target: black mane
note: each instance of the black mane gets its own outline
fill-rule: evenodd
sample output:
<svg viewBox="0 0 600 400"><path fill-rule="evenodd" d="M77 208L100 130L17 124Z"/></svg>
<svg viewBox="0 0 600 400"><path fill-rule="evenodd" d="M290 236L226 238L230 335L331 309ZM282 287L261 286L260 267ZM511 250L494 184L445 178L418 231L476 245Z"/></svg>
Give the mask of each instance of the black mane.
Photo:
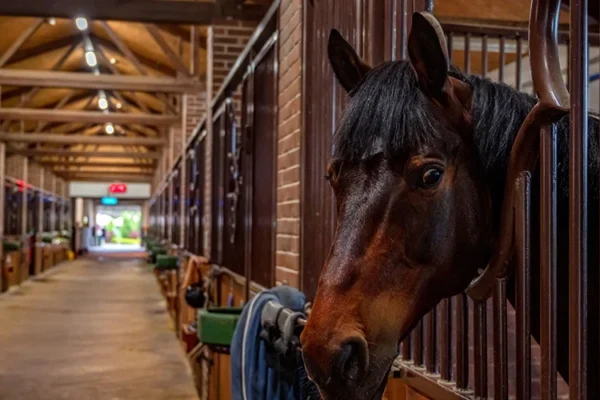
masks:
<svg viewBox="0 0 600 400"><path fill-rule="evenodd" d="M448 129L433 103L419 89L415 74L409 62L405 61L385 63L371 70L353 92L334 136L333 158L360 160L382 151L389 157L398 157L409 153L424 145L442 142ZM509 156L516 135L523 121L537 101L535 97L518 91L507 85L472 75L466 76L454 68L451 75L470 84L473 89L472 112L474 124L474 143L478 150L481 164L484 169L495 199L502 195ZM566 196L568 185L568 156L567 151L569 120L568 115L556 124L559 151L558 160L560 191ZM598 193L598 121L589 118L589 139L590 193Z"/></svg>

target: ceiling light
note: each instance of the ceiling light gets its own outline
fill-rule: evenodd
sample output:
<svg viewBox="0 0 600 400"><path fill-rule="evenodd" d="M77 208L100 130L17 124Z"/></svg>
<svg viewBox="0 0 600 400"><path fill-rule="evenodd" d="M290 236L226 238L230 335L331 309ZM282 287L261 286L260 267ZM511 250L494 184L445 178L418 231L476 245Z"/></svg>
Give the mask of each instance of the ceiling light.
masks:
<svg viewBox="0 0 600 400"><path fill-rule="evenodd" d="M94 67L97 66L97 59L95 53L92 51L87 51L85 54L85 58L87 63L90 67Z"/></svg>
<svg viewBox="0 0 600 400"><path fill-rule="evenodd" d="M87 29L88 27L88 23L86 19L84 18L76 18L75 22L77 27L80 31L83 31Z"/></svg>
<svg viewBox="0 0 600 400"><path fill-rule="evenodd" d="M108 102L106 98L101 97L98 101L98 105L101 110L106 110L108 107Z"/></svg>
<svg viewBox="0 0 600 400"><path fill-rule="evenodd" d="M114 133L115 130L113 124L111 123L107 123L105 127L105 132L110 135Z"/></svg>
<svg viewBox="0 0 600 400"><path fill-rule="evenodd" d="M54 18L49 18L48 21L49 24L53 26L57 25L56 24L56 19Z"/></svg>
<svg viewBox="0 0 600 400"><path fill-rule="evenodd" d="M121 109L122 108L122 104L119 102L116 103L116 108L119 109Z"/></svg>
<svg viewBox="0 0 600 400"><path fill-rule="evenodd" d="M111 65L112 64L116 64L117 62L117 60L113 57L109 59Z"/></svg>

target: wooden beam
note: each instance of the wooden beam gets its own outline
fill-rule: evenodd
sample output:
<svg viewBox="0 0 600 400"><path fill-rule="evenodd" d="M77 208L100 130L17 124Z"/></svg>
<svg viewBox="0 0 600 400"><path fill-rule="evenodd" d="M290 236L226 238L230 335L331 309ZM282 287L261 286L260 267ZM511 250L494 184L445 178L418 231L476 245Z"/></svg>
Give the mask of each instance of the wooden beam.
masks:
<svg viewBox="0 0 600 400"><path fill-rule="evenodd" d="M160 32L158 27L152 24L147 24L146 29L153 38L156 43L171 61L175 67L177 71L186 77L190 76L188 67L186 66L173 50L166 41Z"/></svg>
<svg viewBox="0 0 600 400"><path fill-rule="evenodd" d="M68 36L48 42L40 44L36 46L18 51L12 58L10 64L16 63L20 62L29 58L36 57L42 54L56 50L65 47L69 46L74 45L81 42L81 36L77 34Z"/></svg>
<svg viewBox="0 0 600 400"><path fill-rule="evenodd" d="M83 172L78 172L76 173L65 173L60 176L62 178L69 181L83 181L106 182L132 182L151 183L153 177L149 176L125 176L118 174L111 174L107 173L99 174Z"/></svg>
<svg viewBox="0 0 600 400"><path fill-rule="evenodd" d="M66 159L62 160L48 161L38 162L38 164L45 166L58 166L81 167L103 167L126 168L131 168L135 167L140 168L155 168L155 163L131 163L103 161L99 162L89 161L84 162L78 161L73 161Z"/></svg>
<svg viewBox="0 0 600 400"><path fill-rule="evenodd" d="M39 18L33 22L31 26L30 26L15 40L4 54L0 58L0 68L4 66L23 44L33 35L44 22L44 18Z"/></svg>
<svg viewBox="0 0 600 400"><path fill-rule="evenodd" d="M78 144L113 145L128 145L151 146L163 146L167 145L166 139L157 137L156 138L123 136L99 136L77 135L66 135L54 133L16 133L0 132L0 141L7 142L36 143L49 143L74 145Z"/></svg>
<svg viewBox="0 0 600 400"><path fill-rule="evenodd" d="M221 7L213 2L194 2L183 0L160 1L156 0L59 0L22 0L18 1L0 1L0 15L15 16L48 17L73 18L82 15L91 20L115 20L160 23L206 25L229 18L243 20L258 21L264 14L267 6L256 4L247 4L231 7Z"/></svg>
<svg viewBox="0 0 600 400"><path fill-rule="evenodd" d="M171 67L158 61L144 56L132 50L129 50L140 62L145 69L152 69L163 74L172 76L175 72ZM95 46L99 45L110 51L118 54L123 57L127 58L127 56L111 41L97 35L91 32L90 37Z"/></svg>
<svg viewBox="0 0 600 400"><path fill-rule="evenodd" d="M120 176L153 176L153 171L146 170L134 171L131 170L127 171L119 171L115 170L111 171L93 170L83 170L71 169L57 168L53 168L52 171L57 174L94 174L103 175L108 174L116 174Z"/></svg>
<svg viewBox="0 0 600 400"><path fill-rule="evenodd" d="M0 108L0 119L32 120L37 121L49 121L53 122L58 121L76 122L97 123L108 123L121 124L136 123L150 125L173 125L180 122L180 118L174 115L162 115L135 113L105 113L97 111L80 111L64 110L42 109L16 108Z"/></svg>
<svg viewBox="0 0 600 400"><path fill-rule="evenodd" d="M0 69L0 85L63 88L107 90L124 90L148 92L169 92L178 93L199 91L202 87L197 80L187 79L178 79L167 77L155 77L104 75L95 75L91 73L33 70Z"/></svg>
<svg viewBox="0 0 600 400"><path fill-rule="evenodd" d="M147 75L147 73L136 56L132 53L128 47L111 27L108 23L104 21L98 22L101 24L110 38L124 56L131 62L141 75Z"/></svg>
<svg viewBox="0 0 600 400"><path fill-rule="evenodd" d="M11 150L11 153L16 154L20 154L29 157L43 157L50 156L73 157L78 157L111 158L134 159L157 159L161 156L159 152L121 152L113 151L115 152L103 151L74 151L61 148L56 149L42 149L20 150Z"/></svg>

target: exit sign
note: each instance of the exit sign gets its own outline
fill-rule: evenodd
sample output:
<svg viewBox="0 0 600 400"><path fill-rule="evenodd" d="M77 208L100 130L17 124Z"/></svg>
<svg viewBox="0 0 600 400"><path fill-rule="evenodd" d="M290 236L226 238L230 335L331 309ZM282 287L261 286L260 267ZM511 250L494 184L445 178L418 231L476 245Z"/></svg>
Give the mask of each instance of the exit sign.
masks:
<svg viewBox="0 0 600 400"><path fill-rule="evenodd" d="M122 183L113 183L115 184L111 184L109 188L109 193L114 194L125 193L127 192L127 188L126 184Z"/></svg>

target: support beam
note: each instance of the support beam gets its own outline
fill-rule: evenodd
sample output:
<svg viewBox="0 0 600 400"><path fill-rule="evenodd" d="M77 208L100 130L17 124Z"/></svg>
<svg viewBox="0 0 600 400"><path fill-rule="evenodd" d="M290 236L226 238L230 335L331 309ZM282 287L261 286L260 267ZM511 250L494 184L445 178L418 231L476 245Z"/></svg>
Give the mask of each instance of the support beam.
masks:
<svg viewBox="0 0 600 400"><path fill-rule="evenodd" d="M24 156L35 158L53 156L65 157L110 158L133 159L157 159L160 157L160 153L156 152L122 152L114 151L116 152L104 151L74 151L60 148L62 149L43 149L21 150L10 151L14 154L20 154Z"/></svg>
<svg viewBox="0 0 600 400"><path fill-rule="evenodd" d="M83 181L106 182L136 182L151 183L151 177L147 176L124 176L120 174L106 174L108 173L100 174L78 173L71 173L60 176L64 179L70 181Z"/></svg>
<svg viewBox="0 0 600 400"><path fill-rule="evenodd" d="M169 45L164 38L161 33L158 27L152 24L147 24L146 29L153 38L156 43L170 60L173 64L179 73L186 77L190 77L188 68L177 55Z"/></svg>
<svg viewBox="0 0 600 400"><path fill-rule="evenodd" d="M15 16L48 17L73 18L81 15L85 16L90 20L115 20L160 23L206 25L230 17L234 19L257 21L263 16L266 9L265 5L251 4L223 8L212 2L193 2L182 0L161 1L157 0L76 0L55 0L51 1L43 0L22 0L18 1L0 1L0 15Z"/></svg>
<svg viewBox="0 0 600 400"><path fill-rule="evenodd" d="M70 175L82 174L91 175L100 175L113 174L121 176L152 176L154 172L150 171L103 171L87 170L65 169L56 168L51 170L53 173L61 176Z"/></svg>
<svg viewBox="0 0 600 400"><path fill-rule="evenodd" d="M0 69L0 85L13 86L30 86L39 87L108 90L123 90L149 92L169 92L173 93L194 92L201 90L201 85L197 80L156 77L101 75L95 75L91 73L32 70Z"/></svg>
<svg viewBox="0 0 600 400"><path fill-rule="evenodd" d="M98 145L129 145L152 146L163 146L167 145L166 139L157 137L156 138L123 136L99 136L77 135L66 135L54 133L16 133L0 132L0 141L9 142L34 143L45 143L66 144L70 145L83 144L87 145L91 144Z"/></svg>
<svg viewBox="0 0 600 400"><path fill-rule="evenodd" d="M67 159L62 160L38 162L39 165L51 167L57 166L76 167L97 167L120 168L155 168L155 163L144 163L116 162L112 163L108 161L87 161L83 162L79 161L71 161Z"/></svg>
<svg viewBox="0 0 600 400"><path fill-rule="evenodd" d="M59 121L93 123L103 123L123 124L136 123L150 125L173 125L179 123L179 117L172 115L162 115L135 113L125 113L111 114L95 111L82 111L43 109L13 108L0 108L0 119L30 120L39 121L50 121L52 122Z"/></svg>
<svg viewBox="0 0 600 400"><path fill-rule="evenodd" d="M44 18L39 18L34 21L31 26L28 27L12 44L9 48L0 58L0 68L4 66L11 58L24 43L35 33L44 22Z"/></svg>

